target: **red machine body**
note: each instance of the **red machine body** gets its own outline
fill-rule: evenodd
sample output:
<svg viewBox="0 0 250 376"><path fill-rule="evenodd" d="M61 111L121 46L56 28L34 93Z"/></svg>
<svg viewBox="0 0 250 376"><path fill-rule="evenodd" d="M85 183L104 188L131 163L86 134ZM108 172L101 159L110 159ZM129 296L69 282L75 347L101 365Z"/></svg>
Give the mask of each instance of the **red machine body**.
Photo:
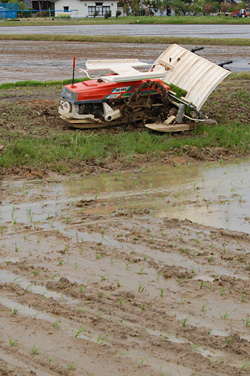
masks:
<svg viewBox="0 0 250 376"><path fill-rule="evenodd" d="M71 85L67 85L63 88L62 97L70 102L75 104L78 103L78 104L93 103L93 102L98 103L110 100L123 99L128 98L133 92L137 88L141 85L146 82L156 82L164 86L167 91L170 89L168 85L164 84L160 79L147 80L143 80L124 82L117 82L107 81L99 78L81 82ZM146 89L142 89L142 95L150 92L150 94L157 94L157 89L152 89L148 90Z"/></svg>

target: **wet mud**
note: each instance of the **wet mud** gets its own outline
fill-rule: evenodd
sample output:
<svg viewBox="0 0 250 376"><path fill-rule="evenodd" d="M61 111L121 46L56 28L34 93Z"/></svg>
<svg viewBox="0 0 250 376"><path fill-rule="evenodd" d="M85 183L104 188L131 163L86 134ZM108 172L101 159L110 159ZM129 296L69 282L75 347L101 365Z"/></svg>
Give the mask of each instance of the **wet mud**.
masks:
<svg viewBox="0 0 250 376"><path fill-rule="evenodd" d="M184 166L160 166L107 174L70 178L53 175L30 179L3 179L0 188L0 329L0 368L3 375L127 375L188 375L248 375L250 370L250 297L249 293L250 259L250 231L248 214L250 205L248 171L250 163L246 160L236 163ZM229 215L230 221L219 221Z"/></svg>

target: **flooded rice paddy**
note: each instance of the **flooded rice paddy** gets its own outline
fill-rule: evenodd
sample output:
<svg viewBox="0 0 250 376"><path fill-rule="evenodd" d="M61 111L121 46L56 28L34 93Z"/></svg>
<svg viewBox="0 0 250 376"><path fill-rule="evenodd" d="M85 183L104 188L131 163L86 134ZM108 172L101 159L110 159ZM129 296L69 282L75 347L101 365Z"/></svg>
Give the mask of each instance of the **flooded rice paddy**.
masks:
<svg viewBox="0 0 250 376"><path fill-rule="evenodd" d="M45 81L50 80L61 80L71 78L72 70L72 58L76 55L76 69L83 68L85 63L89 59L116 59L137 58L150 64L154 62L167 47L166 45L154 44L134 44L95 43L66 42L28 41L0 41L0 51L1 55L0 66L0 83L33 80ZM250 47L246 46L205 46L204 50L199 51L199 55L216 63L221 63L230 60L234 63L227 66L232 72L245 71L250 71ZM190 50L197 46L193 45L187 45L182 46Z"/></svg>
<svg viewBox="0 0 250 376"><path fill-rule="evenodd" d="M160 164L136 170L61 179L57 177L40 180L3 180L0 187L0 303L1 347L0 366L6 375L20 374L57 375L184 375L229 375L250 374L250 305L249 282L250 260L250 210L250 159L232 162L172 166Z"/></svg>
<svg viewBox="0 0 250 376"><path fill-rule="evenodd" d="M67 34L74 35L115 35L138 36L169 36L188 37L211 38L250 38L249 25L170 25L166 24L158 25L143 25L137 24L121 25L80 25L34 26L13 26L15 27L8 26L0 27L0 34L42 34L63 35Z"/></svg>

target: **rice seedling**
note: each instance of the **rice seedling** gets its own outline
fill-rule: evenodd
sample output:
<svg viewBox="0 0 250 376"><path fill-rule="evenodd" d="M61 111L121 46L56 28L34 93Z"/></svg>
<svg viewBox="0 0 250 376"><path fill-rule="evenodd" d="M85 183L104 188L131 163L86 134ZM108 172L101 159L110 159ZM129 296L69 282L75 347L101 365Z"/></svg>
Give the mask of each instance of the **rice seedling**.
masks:
<svg viewBox="0 0 250 376"><path fill-rule="evenodd" d="M129 266L132 262L133 261L129 261L126 265L126 270L130 269L129 268Z"/></svg>
<svg viewBox="0 0 250 376"><path fill-rule="evenodd" d="M190 347L191 347L191 351L196 353L197 351L200 346L200 345L191 344Z"/></svg>
<svg viewBox="0 0 250 376"><path fill-rule="evenodd" d="M223 287L220 288L220 294L222 297L225 293L227 289L224 285Z"/></svg>
<svg viewBox="0 0 250 376"><path fill-rule="evenodd" d="M164 293L164 289L162 288L160 288L160 297L163 297Z"/></svg>
<svg viewBox="0 0 250 376"><path fill-rule="evenodd" d="M155 237L151 237L148 242L149 244L153 244L154 242Z"/></svg>
<svg viewBox="0 0 250 376"><path fill-rule="evenodd" d="M4 230L7 229L7 226L0 226L0 234L3 234Z"/></svg>
<svg viewBox="0 0 250 376"><path fill-rule="evenodd" d="M37 346L35 344L32 348L30 353L32 354L30 355L34 355L38 354L39 348L35 347Z"/></svg>
<svg viewBox="0 0 250 376"><path fill-rule="evenodd" d="M184 277L180 277L177 281L180 285L184 280Z"/></svg>
<svg viewBox="0 0 250 376"><path fill-rule="evenodd" d="M40 274L40 270L34 270L33 273L34 276L38 276Z"/></svg>
<svg viewBox="0 0 250 376"><path fill-rule="evenodd" d="M141 274L146 274L144 273L143 272L143 271L145 267L143 267L139 270L140 271L136 273L140 275Z"/></svg>
<svg viewBox="0 0 250 376"><path fill-rule="evenodd" d="M86 310L84 306L85 305L83 305L79 306L77 309L76 307L76 312L81 313L87 312L86 311Z"/></svg>
<svg viewBox="0 0 250 376"><path fill-rule="evenodd" d="M208 305L204 304L203 304L201 309L204 313L206 310L206 306Z"/></svg>
<svg viewBox="0 0 250 376"><path fill-rule="evenodd" d="M248 327L250 326L250 319L248 316L245 321L245 326Z"/></svg>
<svg viewBox="0 0 250 376"><path fill-rule="evenodd" d="M146 310L147 306L144 302L141 306L141 310Z"/></svg>
<svg viewBox="0 0 250 376"><path fill-rule="evenodd" d="M241 298L241 303L245 302L245 298L246 294L244 293L242 293Z"/></svg>
<svg viewBox="0 0 250 376"><path fill-rule="evenodd" d="M76 369L74 365L73 364L69 364L68 363L67 368L70 372L70 370L75 370Z"/></svg>
<svg viewBox="0 0 250 376"><path fill-rule="evenodd" d="M13 206L11 212L11 218L13 223L16 224L16 220L17 220L15 216L14 218L15 210L16 210L15 206Z"/></svg>
<svg viewBox="0 0 250 376"><path fill-rule="evenodd" d="M213 256L211 256L213 255L209 256L207 260L209 263L213 261Z"/></svg>
<svg viewBox="0 0 250 376"><path fill-rule="evenodd" d="M164 274L160 273L157 273L156 278L157 281L159 281L160 277Z"/></svg>
<svg viewBox="0 0 250 376"><path fill-rule="evenodd" d="M225 314L221 314L220 312L220 318L225 319L227 319L230 315L230 314L226 312Z"/></svg>
<svg viewBox="0 0 250 376"><path fill-rule="evenodd" d="M189 320L189 317L185 318L184 318L182 322L182 326L185 327L186 327L187 324Z"/></svg>
<svg viewBox="0 0 250 376"><path fill-rule="evenodd" d="M101 333L98 337L96 341L96 345L97 344L101 345L106 343L106 342L110 341L110 339L108 335L104 333Z"/></svg>
<svg viewBox="0 0 250 376"><path fill-rule="evenodd" d="M98 297L100 300L103 296L103 293L101 292L98 293Z"/></svg>
<svg viewBox="0 0 250 376"><path fill-rule="evenodd" d="M142 282L139 282L138 291L139 293L144 292L142 291L146 288L140 283Z"/></svg>
<svg viewBox="0 0 250 376"><path fill-rule="evenodd" d="M59 328L60 324L60 320L58 320L53 324L53 328L56 328L54 329Z"/></svg>
<svg viewBox="0 0 250 376"><path fill-rule="evenodd" d="M139 368L141 368L144 362L148 359L150 358L148 357L146 357L140 360L136 360L136 361L135 365Z"/></svg>
<svg viewBox="0 0 250 376"><path fill-rule="evenodd" d="M17 340L13 340L12 338L9 338L9 342L10 346L16 347L18 344Z"/></svg>
<svg viewBox="0 0 250 376"><path fill-rule="evenodd" d="M14 307L16 308L13 308L12 313L12 315L16 315L18 311L18 307Z"/></svg>
<svg viewBox="0 0 250 376"><path fill-rule="evenodd" d="M77 331L74 336L76 339L84 330L85 332L86 328L81 326L80 327Z"/></svg>
<svg viewBox="0 0 250 376"><path fill-rule="evenodd" d="M119 303L121 305L122 305L127 302L127 299L125 298L120 298Z"/></svg>
<svg viewBox="0 0 250 376"><path fill-rule="evenodd" d="M239 373L243 372L244 371L248 371L246 370L250 369L250 361L246 361L246 363L245 361L239 369Z"/></svg>
<svg viewBox="0 0 250 376"><path fill-rule="evenodd" d="M37 312L33 317L34 320L38 319L37 318L41 313L42 312Z"/></svg>

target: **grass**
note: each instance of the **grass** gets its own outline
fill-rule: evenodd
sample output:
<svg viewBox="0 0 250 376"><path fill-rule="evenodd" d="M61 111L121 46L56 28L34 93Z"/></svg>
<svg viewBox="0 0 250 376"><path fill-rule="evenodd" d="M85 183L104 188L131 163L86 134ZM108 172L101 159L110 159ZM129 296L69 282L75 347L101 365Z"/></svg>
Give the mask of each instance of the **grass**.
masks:
<svg viewBox="0 0 250 376"><path fill-rule="evenodd" d="M52 20L48 19L37 18L27 19L24 18L16 20L5 20L0 23L0 26L22 26L45 26L52 25L50 26L61 25L82 25L121 24L138 24L138 20L140 24L249 24L250 20L246 18L241 19L239 18L235 18L221 15L219 16L176 16L172 17L150 16L130 16L114 18L114 17L107 19L102 18L74 19L56 18Z"/></svg>
<svg viewBox="0 0 250 376"><path fill-rule="evenodd" d="M12 40L35 41L47 41L70 42L113 43L119 43L154 44L162 44L166 45L174 43L186 45L220 45L243 46L250 46L250 39L244 38L212 38L176 37L154 36L136 36L102 35L63 35L55 34L57 35L37 34L34 35L30 34L0 34L0 40Z"/></svg>
<svg viewBox="0 0 250 376"><path fill-rule="evenodd" d="M25 88L32 87L42 87L64 85L70 84L72 81L72 79L65 79L67 80L53 81L34 81L30 80L24 81L18 81L14 83L4 83L0 85L0 90L4 90L18 88L27 87ZM75 78L75 82L81 82L87 80L87 78Z"/></svg>

